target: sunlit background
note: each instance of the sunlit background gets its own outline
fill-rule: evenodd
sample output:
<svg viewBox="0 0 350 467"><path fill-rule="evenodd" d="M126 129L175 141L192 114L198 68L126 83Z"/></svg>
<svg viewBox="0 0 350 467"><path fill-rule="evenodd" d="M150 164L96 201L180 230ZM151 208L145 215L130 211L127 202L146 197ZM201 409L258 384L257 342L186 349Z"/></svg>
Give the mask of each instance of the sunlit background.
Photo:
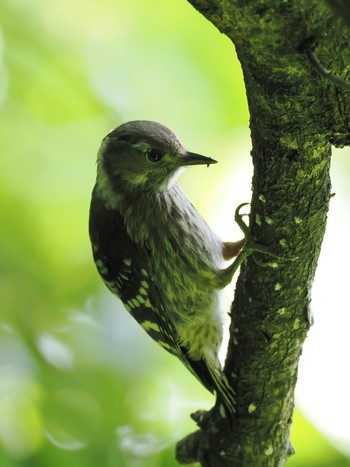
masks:
<svg viewBox="0 0 350 467"><path fill-rule="evenodd" d="M0 9L0 181L0 466L5 467L96 467L143 467L174 466L174 442L196 428L188 415L198 408L209 408L214 400L178 362L150 340L102 284L92 263L87 228L90 193L94 182L96 153L101 139L110 129L129 119L150 119L159 121L173 129L188 148L221 161L216 167L190 169L181 178L182 186L213 227L226 240L240 237L232 219L235 206L250 199L251 174L248 114L241 71L230 42L184 0L166 2L159 0L87 0L3 0ZM348 265L350 261L348 242L350 232L349 201L350 154L344 150L335 153L333 161L333 191L328 227L313 293L312 308L316 319L303 353L297 392L297 408L291 438L298 454L288 462L289 466L350 466L350 414ZM232 292L225 299L228 308Z"/></svg>

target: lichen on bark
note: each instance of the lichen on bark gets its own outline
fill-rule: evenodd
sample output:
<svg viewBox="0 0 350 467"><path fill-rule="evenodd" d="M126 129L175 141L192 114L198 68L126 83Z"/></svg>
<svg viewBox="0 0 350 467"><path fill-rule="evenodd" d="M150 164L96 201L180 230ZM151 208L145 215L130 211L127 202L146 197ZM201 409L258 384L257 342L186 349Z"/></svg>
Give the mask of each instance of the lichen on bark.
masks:
<svg viewBox="0 0 350 467"><path fill-rule="evenodd" d="M243 70L249 108L254 170L250 220L250 227L256 241L267 246L281 257L290 259L272 259L261 254L252 255L242 266L231 311L230 341L225 369L236 392L237 413L232 427L220 418L219 411L214 410L195 434L190 435L178 444L178 460L184 463L197 460L204 466L282 466L293 452L289 438L294 406L294 392L302 346L312 321L310 313L311 288L325 230L331 192L330 172L331 144L341 146L349 143L350 93L321 76L310 61L306 50L309 46L328 70L344 79L348 79L350 70L349 29L343 19L326 1L312 0L190 0L191 4L232 40Z"/></svg>

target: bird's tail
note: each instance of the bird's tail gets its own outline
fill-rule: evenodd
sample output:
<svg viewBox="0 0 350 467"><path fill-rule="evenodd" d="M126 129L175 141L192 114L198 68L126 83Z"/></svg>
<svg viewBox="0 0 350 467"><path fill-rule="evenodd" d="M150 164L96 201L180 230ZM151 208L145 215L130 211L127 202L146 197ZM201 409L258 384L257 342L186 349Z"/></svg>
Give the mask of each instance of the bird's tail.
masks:
<svg viewBox="0 0 350 467"><path fill-rule="evenodd" d="M208 364L207 366L213 383L213 387L217 396L218 401L217 402L218 404L222 403L226 415L231 421L234 417L235 411L235 393L222 369L212 365Z"/></svg>
<svg viewBox="0 0 350 467"><path fill-rule="evenodd" d="M235 409L235 393L222 369L218 360L215 361L203 358L200 360L186 359L187 366L190 370L205 387L212 393L216 392L217 400L217 404L224 406L225 413L230 420L234 419Z"/></svg>

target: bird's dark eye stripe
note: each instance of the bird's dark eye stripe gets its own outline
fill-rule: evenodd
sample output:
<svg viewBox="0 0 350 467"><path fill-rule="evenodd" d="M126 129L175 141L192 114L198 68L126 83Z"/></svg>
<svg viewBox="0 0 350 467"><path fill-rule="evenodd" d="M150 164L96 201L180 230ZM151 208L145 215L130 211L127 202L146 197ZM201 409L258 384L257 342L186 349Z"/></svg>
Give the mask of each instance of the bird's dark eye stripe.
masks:
<svg viewBox="0 0 350 467"><path fill-rule="evenodd" d="M154 149L148 149L146 153L147 159L152 162L157 162L161 160L163 156L158 150Z"/></svg>

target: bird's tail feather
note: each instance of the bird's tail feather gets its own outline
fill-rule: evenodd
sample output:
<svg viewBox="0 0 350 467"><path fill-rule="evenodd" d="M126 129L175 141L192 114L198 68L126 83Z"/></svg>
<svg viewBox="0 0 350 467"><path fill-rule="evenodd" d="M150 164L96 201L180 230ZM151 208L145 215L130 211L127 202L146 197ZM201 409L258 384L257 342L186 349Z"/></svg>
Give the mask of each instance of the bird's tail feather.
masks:
<svg viewBox="0 0 350 467"><path fill-rule="evenodd" d="M234 418L235 410L235 393L233 389L230 385L225 374L223 372L221 368L215 365L213 361L205 359L197 360L187 359L186 362L190 370L205 387L212 393L216 393L218 399L218 403L222 403L225 409L225 412L230 419Z"/></svg>
<svg viewBox="0 0 350 467"><path fill-rule="evenodd" d="M228 380L226 376L220 368L208 364L207 366L209 371L218 400L218 402L222 402L225 409L226 414L228 418L233 419L235 412L235 393Z"/></svg>

